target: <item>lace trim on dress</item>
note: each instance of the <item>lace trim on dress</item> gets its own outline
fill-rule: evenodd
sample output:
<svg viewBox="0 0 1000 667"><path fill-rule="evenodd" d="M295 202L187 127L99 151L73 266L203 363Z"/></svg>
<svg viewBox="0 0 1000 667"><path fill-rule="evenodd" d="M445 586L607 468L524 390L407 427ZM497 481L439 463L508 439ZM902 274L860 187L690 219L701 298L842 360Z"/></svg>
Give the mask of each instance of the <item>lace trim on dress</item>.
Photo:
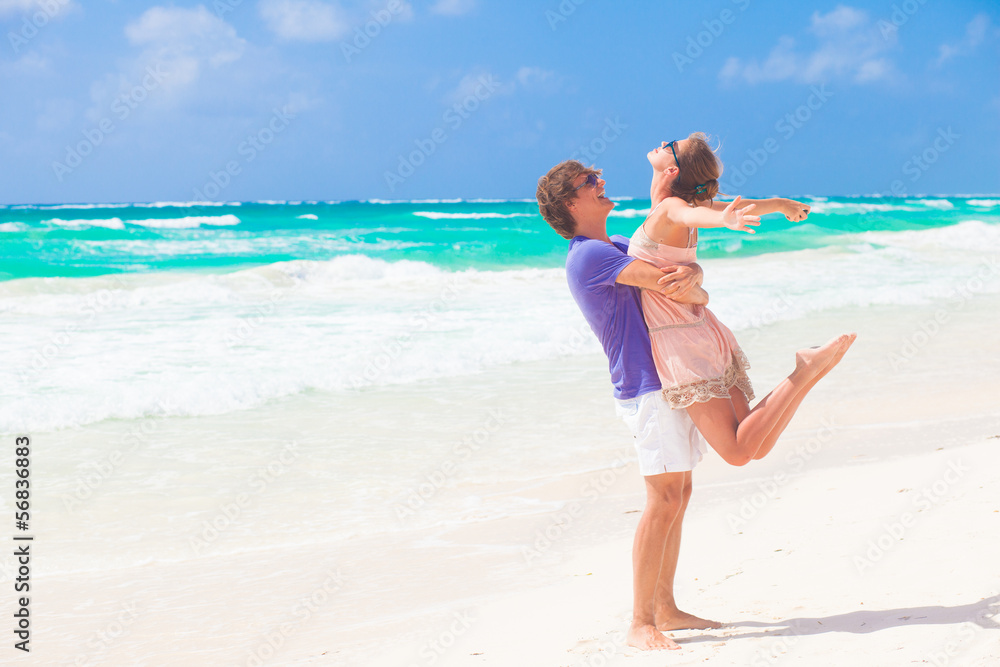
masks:
<svg viewBox="0 0 1000 667"><path fill-rule="evenodd" d="M694 322L686 322L655 327L649 329L649 333L656 333L665 330L676 328L683 328L701 326L705 324L704 314L702 318Z"/></svg>
<svg viewBox="0 0 1000 667"><path fill-rule="evenodd" d="M729 389L734 385L740 389L749 401L754 399L754 394L751 382L746 372L750 365L745 355L738 347L733 353L733 360L721 377L699 381L663 389L662 393L664 398L671 408L678 409L685 408L696 402L703 403L715 398L730 398Z"/></svg>
<svg viewBox="0 0 1000 667"><path fill-rule="evenodd" d="M646 248L654 250L658 247L658 244L652 241L645 232L643 226L640 226L637 231L638 231L638 235L636 240L639 245Z"/></svg>
<svg viewBox="0 0 1000 667"><path fill-rule="evenodd" d="M644 230L644 222L637 230L638 236L637 241L639 245L648 249L654 250L658 248L660 244L652 240ZM693 244L692 242L695 234L695 228L691 227L689 229L687 244L683 249L697 248L697 242L695 239ZM669 246L673 248L678 246Z"/></svg>

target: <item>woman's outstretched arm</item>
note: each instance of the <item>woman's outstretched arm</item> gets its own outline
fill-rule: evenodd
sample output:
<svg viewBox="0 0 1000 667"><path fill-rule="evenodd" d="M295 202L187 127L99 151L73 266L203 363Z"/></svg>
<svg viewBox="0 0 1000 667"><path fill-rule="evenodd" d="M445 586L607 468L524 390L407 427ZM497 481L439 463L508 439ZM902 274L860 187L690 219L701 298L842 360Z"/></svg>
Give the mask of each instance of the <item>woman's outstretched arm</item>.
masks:
<svg viewBox="0 0 1000 667"><path fill-rule="evenodd" d="M784 198L769 198L767 199L741 199L741 206L754 205L756 215L761 216L773 213L781 213L790 221L797 222L805 220L811 211L811 206L795 200ZM712 207L714 211L723 211L732 202L720 201L712 201Z"/></svg>
<svg viewBox="0 0 1000 667"><path fill-rule="evenodd" d="M733 230L755 233L749 226L759 226L759 216L749 214L755 208L754 204L745 205L739 196L720 210L707 206L691 206L679 198L670 197L648 217L646 222L652 225L653 236L664 236L663 232L671 224L677 224L688 227L701 228L711 228L726 227Z"/></svg>

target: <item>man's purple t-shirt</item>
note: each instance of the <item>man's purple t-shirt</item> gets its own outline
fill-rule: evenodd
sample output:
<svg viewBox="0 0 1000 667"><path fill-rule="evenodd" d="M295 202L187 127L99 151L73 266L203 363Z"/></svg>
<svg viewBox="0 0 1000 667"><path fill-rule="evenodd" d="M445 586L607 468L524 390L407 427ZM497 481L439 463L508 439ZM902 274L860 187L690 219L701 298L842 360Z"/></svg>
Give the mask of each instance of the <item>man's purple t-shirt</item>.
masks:
<svg viewBox="0 0 1000 667"><path fill-rule="evenodd" d="M571 240L566 262L566 273L571 293L603 347L608 357L615 398L628 399L661 389L651 351L650 339L642 311L639 288L616 283L619 273L635 259L627 254L629 241L625 236L616 235L610 237L612 244L578 235Z"/></svg>

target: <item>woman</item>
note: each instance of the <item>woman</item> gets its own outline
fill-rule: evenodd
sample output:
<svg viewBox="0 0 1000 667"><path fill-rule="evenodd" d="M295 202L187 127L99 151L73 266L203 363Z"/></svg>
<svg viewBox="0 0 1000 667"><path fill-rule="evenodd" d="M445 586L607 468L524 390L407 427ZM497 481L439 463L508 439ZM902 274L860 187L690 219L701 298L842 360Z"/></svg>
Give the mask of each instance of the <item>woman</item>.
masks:
<svg viewBox="0 0 1000 667"><path fill-rule="evenodd" d="M704 299L670 300L669 295L643 289L642 304L664 398L674 409L685 409L706 440L730 464L740 466L769 453L809 390L841 360L857 334L844 334L819 347L798 350L795 370L751 410L748 403L754 396L746 370L750 366L731 331L702 303ZM730 203L716 202L722 166L701 132L682 140L664 142L646 155L653 169L650 197L653 208L648 216L629 242L629 255L659 266L696 263L697 229L719 227L754 233L750 226L759 225L759 216L748 213L755 209L761 215L778 211L794 222L806 219L810 207L789 199L769 199L748 203L738 197Z"/></svg>

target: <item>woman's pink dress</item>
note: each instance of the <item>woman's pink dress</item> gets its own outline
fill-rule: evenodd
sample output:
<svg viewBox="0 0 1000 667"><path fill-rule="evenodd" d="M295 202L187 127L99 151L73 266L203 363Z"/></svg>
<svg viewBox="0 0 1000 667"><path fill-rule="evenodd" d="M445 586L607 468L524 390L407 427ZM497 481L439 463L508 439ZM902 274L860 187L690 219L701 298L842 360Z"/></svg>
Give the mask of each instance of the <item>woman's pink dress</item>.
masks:
<svg viewBox="0 0 1000 667"><path fill-rule="evenodd" d="M641 293L643 312L650 335L653 355L665 399L673 409L685 408L696 402L706 402L713 398L730 398L729 389L736 385L750 401L755 397L746 370L751 366L731 331L707 308L701 305L678 303L657 292L643 289ZM689 234L688 247L683 248L659 244L651 240L641 225L631 237L628 254L661 268L681 264L687 265L696 262L697 243L691 243L693 233Z"/></svg>

